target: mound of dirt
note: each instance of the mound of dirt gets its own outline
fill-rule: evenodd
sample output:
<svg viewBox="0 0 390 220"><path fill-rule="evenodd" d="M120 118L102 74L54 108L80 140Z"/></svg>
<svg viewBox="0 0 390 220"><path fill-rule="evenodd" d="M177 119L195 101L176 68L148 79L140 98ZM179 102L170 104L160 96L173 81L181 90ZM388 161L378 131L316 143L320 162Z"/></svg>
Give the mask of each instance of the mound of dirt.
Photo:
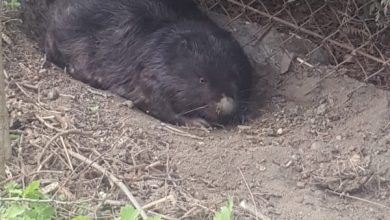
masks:
<svg viewBox="0 0 390 220"><path fill-rule="evenodd" d="M212 212L225 202L228 195L234 196L236 219L255 219L254 213L263 213L263 219L330 219L387 219L390 213L390 171L390 116L389 109L390 93L358 82L333 71L332 67L322 66L313 68L303 65L295 65L286 73L280 75L280 65L284 52L279 46L284 37L273 30L266 33L256 25L238 20L228 23L224 17L214 15L217 21L233 31L255 64L258 81L256 96L252 99L254 114L250 121L244 125L211 131L182 128L164 124L132 108L131 103L107 92L97 90L72 79L56 67L44 65L44 56L20 30L20 21L6 20L5 35L13 41L7 41L4 52L7 83L8 107L11 117L11 129L22 136L13 142L13 157L9 165L8 178L27 182L33 179L41 179L44 185L59 183L55 192L73 200L88 200L81 209L97 217L111 217L113 208L128 200L116 184L84 160L81 156L90 159L124 182L141 205L146 205L145 210L160 213L175 219L210 219ZM238 206L242 200L254 207L245 209ZM58 213L62 218L72 214ZM299 51L297 44L290 47ZM324 54L315 55L322 60Z"/></svg>

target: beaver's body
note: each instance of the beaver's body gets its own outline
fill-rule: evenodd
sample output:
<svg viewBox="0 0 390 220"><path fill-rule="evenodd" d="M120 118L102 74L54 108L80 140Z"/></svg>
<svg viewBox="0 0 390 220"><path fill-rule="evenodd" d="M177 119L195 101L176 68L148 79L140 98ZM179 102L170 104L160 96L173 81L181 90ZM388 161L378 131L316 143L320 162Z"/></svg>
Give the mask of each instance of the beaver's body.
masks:
<svg viewBox="0 0 390 220"><path fill-rule="evenodd" d="M185 124L193 122L213 122L222 123L237 116L242 105L249 97L252 84L252 70L247 57L240 46L230 33L217 26L197 8L193 0L117 0L113 1L99 0L23 0L24 20L30 31L46 52L47 59L60 67L66 67L72 77L97 88L107 90L133 101L138 108L165 122L177 124Z"/></svg>

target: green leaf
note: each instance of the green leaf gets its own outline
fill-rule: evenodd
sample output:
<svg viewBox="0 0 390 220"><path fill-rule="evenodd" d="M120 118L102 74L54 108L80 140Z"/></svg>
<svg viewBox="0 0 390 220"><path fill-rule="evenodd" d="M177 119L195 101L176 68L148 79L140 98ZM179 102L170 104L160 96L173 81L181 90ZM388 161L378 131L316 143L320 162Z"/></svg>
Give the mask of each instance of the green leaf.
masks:
<svg viewBox="0 0 390 220"><path fill-rule="evenodd" d="M34 181L30 183L23 191L23 195L28 195L35 192L39 189L40 185L40 181Z"/></svg>
<svg viewBox="0 0 390 220"><path fill-rule="evenodd" d="M89 220L91 219L87 216L83 216L79 215L81 216L77 216L71 219L72 220Z"/></svg>
<svg viewBox="0 0 390 220"><path fill-rule="evenodd" d="M228 201L228 207L231 213L233 210L233 198L229 196Z"/></svg>
<svg viewBox="0 0 390 220"><path fill-rule="evenodd" d="M38 190L40 186L40 181L33 181L24 189L23 190L22 195L27 198L36 199L38 199L42 197L42 195Z"/></svg>
<svg viewBox="0 0 390 220"><path fill-rule="evenodd" d="M18 140L19 139L21 135L16 133L10 133L9 135L11 140Z"/></svg>
<svg viewBox="0 0 390 220"><path fill-rule="evenodd" d="M125 205L127 206L122 207L120 211L120 220L137 220L139 213L140 212L133 207L129 205Z"/></svg>
<svg viewBox="0 0 390 220"><path fill-rule="evenodd" d="M27 215L33 219L40 220L51 220L54 214L54 209L51 205L43 204L33 204L31 208L27 213L28 213Z"/></svg>
<svg viewBox="0 0 390 220"><path fill-rule="evenodd" d="M229 197L228 200L227 206L221 207L219 211L215 213L213 220L231 220L232 218L233 205L233 201L231 197Z"/></svg>
<svg viewBox="0 0 390 220"><path fill-rule="evenodd" d="M156 215L157 216L152 216L147 218L146 220L161 220L161 217Z"/></svg>
<svg viewBox="0 0 390 220"><path fill-rule="evenodd" d="M12 205L5 210L4 217L6 219L17 219L15 218L25 213L27 209L27 208L17 203L13 203Z"/></svg>
<svg viewBox="0 0 390 220"><path fill-rule="evenodd" d="M21 196L22 194L22 189L20 189L19 185L14 181L12 181L10 182L6 184L5 184L4 188L9 197L14 197Z"/></svg>

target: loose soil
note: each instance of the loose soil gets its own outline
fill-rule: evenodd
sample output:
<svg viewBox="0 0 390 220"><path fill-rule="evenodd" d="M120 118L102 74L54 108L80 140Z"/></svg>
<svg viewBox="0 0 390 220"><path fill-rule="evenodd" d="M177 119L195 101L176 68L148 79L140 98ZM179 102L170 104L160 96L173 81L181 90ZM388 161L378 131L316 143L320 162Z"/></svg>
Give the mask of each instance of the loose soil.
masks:
<svg viewBox="0 0 390 220"><path fill-rule="evenodd" d="M278 46L284 36L272 30L260 40L255 40L264 33L257 25L237 20L226 24L225 18L214 15L217 21L233 31L252 59L255 67L258 81L252 107L253 113L249 121L243 125L214 130L207 132L201 129L177 127L165 124L133 108L129 102L110 93L92 88L67 76L63 71L53 66L44 65L44 56L20 29L20 20L5 20L5 34L10 40L3 41L8 100L7 105L11 118L11 129L22 136L13 142L13 156L9 163L8 177L25 184L33 179L41 179L44 185L59 183L54 192L72 200L91 200L76 207L65 207L69 210L85 210L95 218L108 218L113 216L121 202L128 200L119 188L102 173L75 157L76 153L92 160L124 182L142 206L170 195L167 200L146 209L178 219L211 219L212 212L225 203L229 195L234 197L235 219L256 219L252 212L238 206L243 201L255 207L250 209L272 219L319 219L390 219L390 149L390 116L389 109L390 93L344 76L342 70L325 78L333 69L329 66L310 67L294 64L288 73L279 74L280 62L283 52ZM75 215L62 209L56 214L66 218ZM102 199L110 200L103 204Z"/></svg>

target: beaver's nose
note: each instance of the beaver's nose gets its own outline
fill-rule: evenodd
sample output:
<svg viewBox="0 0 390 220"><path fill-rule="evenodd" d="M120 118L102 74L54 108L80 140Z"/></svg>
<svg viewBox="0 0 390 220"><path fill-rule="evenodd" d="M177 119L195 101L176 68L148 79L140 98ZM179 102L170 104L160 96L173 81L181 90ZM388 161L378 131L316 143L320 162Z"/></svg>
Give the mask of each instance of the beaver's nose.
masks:
<svg viewBox="0 0 390 220"><path fill-rule="evenodd" d="M235 111L236 105L236 103L233 98L229 97L228 97L225 95L224 94L218 103L217 102L216 108L217 114L222 115L227 115L231 114Z"/></svg>

